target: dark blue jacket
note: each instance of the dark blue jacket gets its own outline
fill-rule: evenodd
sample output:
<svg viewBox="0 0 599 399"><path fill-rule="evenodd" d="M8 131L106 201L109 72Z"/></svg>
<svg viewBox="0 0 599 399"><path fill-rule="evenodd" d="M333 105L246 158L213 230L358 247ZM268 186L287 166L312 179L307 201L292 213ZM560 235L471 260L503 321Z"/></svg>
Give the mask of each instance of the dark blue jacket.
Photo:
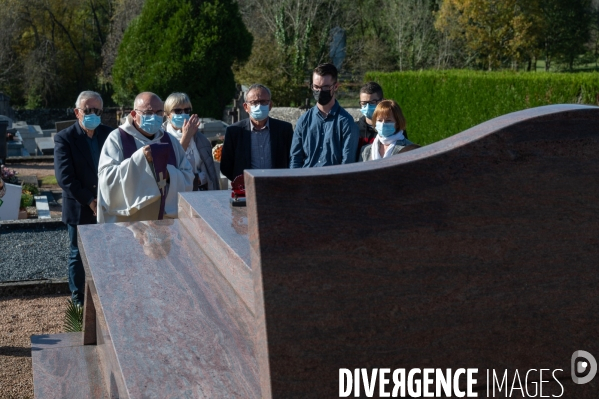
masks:
<svg viewBox="0 0 599 399"><path fill-rule="evenodd" d="M86 134L81 128L78 121L71 126L57 133L54 138L55 145L54 154L54 165L57 182L63 190L62 205L62 221L67 224L79 225L96 223L96 217L89 206L92 200L97 197L98 183L97 165L93 164L91 151L87 142ZM94 131L98 138L98 143L100 150L109 134L114 129L108 126L100 124Z"/></svg>
<svg viewBox="0 0 599 399"><path fill-rule="evenodd" d="M227 127L225 133L225 138L221 155L220 172L230 180L240 175L242 175L245 169L251 169L251 131L252 127L249 117ZM272 168L274 169L289 168L289 157L293 133L293 128L290 123L276 119L270 117L269 122Z"/></svg>

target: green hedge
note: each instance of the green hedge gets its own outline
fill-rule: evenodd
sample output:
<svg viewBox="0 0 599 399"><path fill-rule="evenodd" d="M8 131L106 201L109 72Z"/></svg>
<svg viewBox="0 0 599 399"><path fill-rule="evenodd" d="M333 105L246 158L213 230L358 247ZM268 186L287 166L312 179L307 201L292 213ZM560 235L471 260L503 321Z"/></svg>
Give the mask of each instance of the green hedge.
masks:
<svg viewBox="0 0 599 399"><path fill-rule="evenodd" d="M370 72L366 74L366 81L375 81L383 86L385 97L395 99L401 106L407 121L407 129L410 139L419 144L429 144L460 132L490 119L512 112L544 105L566 103L573 103L597 105L599 97L599 73L580 73L574 74L556 73L485 72L461 70L449 71L424 71L384 73L378 72Z"/></svg>

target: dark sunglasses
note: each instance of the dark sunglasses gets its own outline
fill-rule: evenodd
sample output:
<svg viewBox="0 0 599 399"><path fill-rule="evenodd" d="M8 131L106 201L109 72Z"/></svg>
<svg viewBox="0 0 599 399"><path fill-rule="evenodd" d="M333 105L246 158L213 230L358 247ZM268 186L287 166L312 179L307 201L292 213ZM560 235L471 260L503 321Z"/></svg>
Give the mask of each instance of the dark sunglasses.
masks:
<svg viewBox="0 0 599 399"><path fill-rule="evenodd" d="M171 113L172 112L176 114L180 114L184 113L186 114L190 114L192 110L191 108L183 108L185 109L179 108L174 108L176 109L172 109Z"/></svg>
<svg viewBox="0 0 599 399"><path fill-rule="evenodd" d="M98 116L102 115L103 111L102 109L92 108L86 108L84 109L80 108L76 108L78 109L84 113L84 115L88 115L92 113L96 114Z"/></svg>

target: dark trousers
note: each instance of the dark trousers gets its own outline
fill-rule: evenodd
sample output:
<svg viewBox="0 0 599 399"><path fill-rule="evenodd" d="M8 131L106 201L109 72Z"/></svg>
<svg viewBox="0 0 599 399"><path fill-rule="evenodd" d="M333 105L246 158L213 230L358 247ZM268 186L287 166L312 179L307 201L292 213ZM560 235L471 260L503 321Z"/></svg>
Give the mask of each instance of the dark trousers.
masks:
<svg viewBox="0 0 599 399"><path fill-rule="evenodd" d="M69 286L73 302L78 303L82 305L84 301L85 277L85 274L81 258L78 247L77 238L77 225L67 224L70 243L70 250L68 266L69 272Z"/></svg>

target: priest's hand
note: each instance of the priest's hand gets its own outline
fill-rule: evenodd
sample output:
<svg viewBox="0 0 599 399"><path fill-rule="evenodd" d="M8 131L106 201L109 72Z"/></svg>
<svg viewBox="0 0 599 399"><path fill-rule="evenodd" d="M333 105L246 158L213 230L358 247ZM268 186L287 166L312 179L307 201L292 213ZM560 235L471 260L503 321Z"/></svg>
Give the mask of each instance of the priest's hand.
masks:
<svg viewBox="0 0 599 399"><path fill-rule="evenodd" d="M147 145L143 147L143 153L146 159L149 163L153 162L153 159L150 145Z"/></svg>
<svg viewBox="0 0 599 399"><path fill-rule="evenodd" d="M97 216L97 199L94 199L89 205L92 211L94 216Z"/></svg>
<svg viewBox="0 0 599 399"><path fill-rule="evenodd" d="M196 134L200 124L200 120L197 114L192 114L190 119L185 121L183 125L182 130L181 145L186 151L190 142Z"/></svg>

